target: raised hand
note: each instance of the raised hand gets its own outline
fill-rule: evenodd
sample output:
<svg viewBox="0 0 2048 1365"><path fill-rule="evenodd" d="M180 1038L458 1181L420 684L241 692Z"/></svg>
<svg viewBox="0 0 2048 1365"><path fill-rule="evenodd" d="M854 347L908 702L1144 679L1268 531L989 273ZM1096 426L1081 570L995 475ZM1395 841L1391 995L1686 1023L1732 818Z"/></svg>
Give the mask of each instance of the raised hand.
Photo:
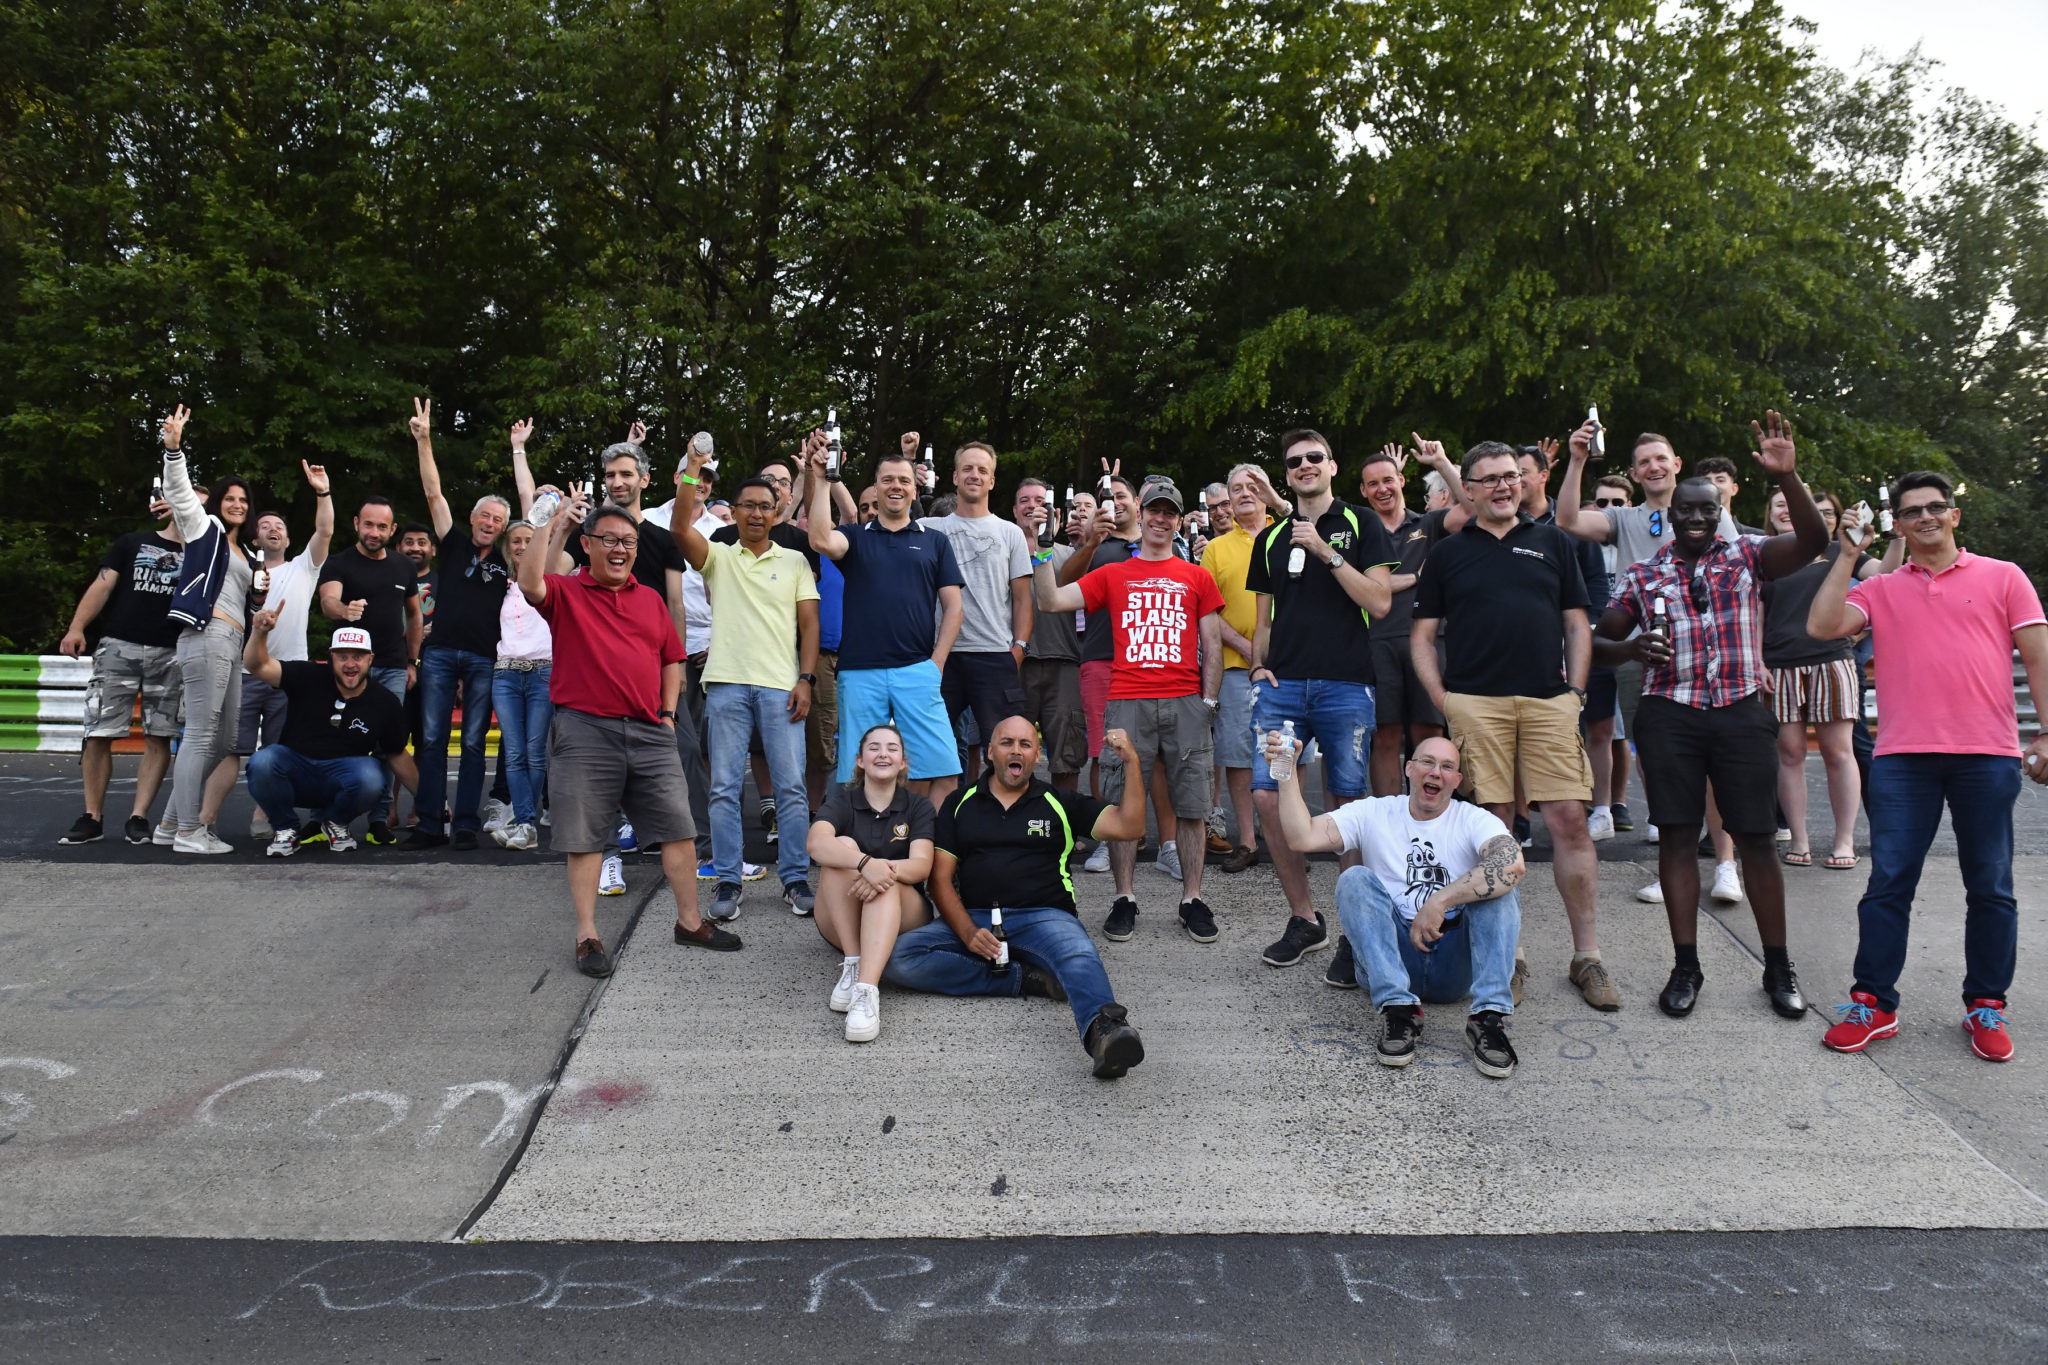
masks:
<svg viewBox="0 0 2048 1365"><path fill-rule="evenodd" d="M1125 765L1127 773L1137 770L1140 765L1136 750L1126 731L1120 728L1113 728L1106 732L1104 738L1106 744L1117 753Z"/></svg>
<svg viewBox="0 0 2048 1365"><path fill-rule="evenodd" d="M276 609L264 609L256 613L251 620L251 629L258 634L266 634L275 628L280 612Z"/></svg>
<svg viewBox="0 0 2048 1365"><path fill-rule="evenodd" d="M315 466L302 459L302 469L309 486L318 496L330 494L330 481L324 466Z"/></svg>
<svg viewBox="0 0 2048 1365"><path fill-rule="evenodd" d="M1796 454L1791 425L1774 410L1768 410L1763 424L1752 421L1752 427L1759 449L1752 456L1764 470L1774 476L1782 476L1792 472L1796 464Z"/></svg>
<svg viewBox="0 0 2048 1365"><path fill-rule="evenodd" d="M1843 512L1838 527L1838 536L1844 551L1852 556L1862 553L1875 540L1875 527L1864 524L1857 508L1852 507Z"/></svg>
<svg viewBox="0 0 2048 1365"><path fill-rule="evenodd" d="M1419 462L1433 465L1445 458L1445 451L1441 442L1421 438L1418 433L1410 433Z"/></svg>
<svg viewBox="0 0 2048 1365"><path fill-rule="evenodd" d="M1398 472L1405 474L1407 460L1411 452L1405 449L1397 442L1389 442L1382 446L1380 454L1394 461Z"/></svg>
<svg viewBox="0 0 2048 1365"><path fill-rule="evenodd" d="M174 412L161 420L160 433L164 447L169 450L177 450L181 447L182 435L192 411L181 403L175 408Z"/></svg>
<svg viewBox="0 0 2048 1365"><path fill-rule="evenodd" d="M414 414L408 421L409 430L416 442L426 442L430 437L431 413L431 400L414 396Z"/></svg>
<svg viewBox="0 0 2048 1365"><path fill-rule="evenodd" d="M347 602L344 606L344 619L350 622L360 621L367 607L367 599L358 598Z"/></svg>
<svg viewBox="0 0 2048 1365"><path fill-rule="evenodd" d="M511 424L509 435L511 448L516 452L523 452L526 445L531 438L534 428L534 420L530 418L516 421Z"/></svg>
<svg viewBox="0 0 2048 1365"><path fill-rule="evenodd" d="M821 480L825 477L829 451L829 441L822 429L813 429L803 440L800 458Z"/></svg>
<svg viewBox="0 0 2048 1365"><path fill-rule="evenodd" d="M914 430L902 433L899 438L899 447L903 455L915 462L919 453L920 433Z"/></svg>
<svg viewBox="0 0 2048 1365"><path fill-rule="evenodd" d="M1595 434L1601 429L1598 423L1590 418L1569 436L1568 448L1571 460L1583 462L1591 457L1591 444Z"/></svg>
<svg viewBox="0 0 2048 1365"><path fill-rule="evenodd" d="M635 445L644 445L647 437L647 428L644 422L637 420L630 424L625 440Z"/></svg>
<svg viewBox="0 0 2048 1365"><path fill-rule="evenodd" d="M1559 443L1554 437L1540 437L1536 443L1538 450L1542 453L1546 467L1554 466Z"/></svg>

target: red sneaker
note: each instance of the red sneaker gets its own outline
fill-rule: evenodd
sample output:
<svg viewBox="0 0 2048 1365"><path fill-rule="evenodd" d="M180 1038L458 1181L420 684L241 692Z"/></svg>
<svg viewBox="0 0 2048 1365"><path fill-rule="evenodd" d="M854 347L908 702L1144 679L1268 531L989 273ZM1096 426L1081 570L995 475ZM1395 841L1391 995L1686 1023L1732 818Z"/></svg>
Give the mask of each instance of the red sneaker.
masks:
<svg viewBox="0 0 2048 1365"><path fill-rule="evenodd" d="M2013 1044L2005 1026L2003 1002L1993 999L1974 999L1962 1025L1970 1036L1971 1048L1976 1055L1988 1061L1999 1062L2010 1060L2014 1052Z"/></svg>
<svg viewBox="0 0 2048 1365"><path fill-rule="evenodd" d="M1851 991L1851 1003L1834 1007L1841 1020L1824 1034L1823 1042L1826 1047L1839 1052L1849 1053L1860 1052L1873 1041L1896 1036L1898 1029L1896 1013L1882 1010L1875 996L1863 991Z"/></svg>

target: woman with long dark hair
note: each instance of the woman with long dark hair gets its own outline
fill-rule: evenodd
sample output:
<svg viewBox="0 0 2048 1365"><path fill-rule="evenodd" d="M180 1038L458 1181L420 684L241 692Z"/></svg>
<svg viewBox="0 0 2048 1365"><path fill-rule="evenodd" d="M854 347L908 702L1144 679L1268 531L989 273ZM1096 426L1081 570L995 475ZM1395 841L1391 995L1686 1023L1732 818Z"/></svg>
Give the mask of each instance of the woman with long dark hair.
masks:
<svg viewBox="0 0 2048 1365"><path fill-rule="evenodd" d="M181 437L191 412L181 405L161 422L164 494L187 546L179 584L168 615L184 625L175 653L184 687L184 728L173 770L173 789L165 821L157 828L153 842L187 854L224 854L233 850L212 828L228 784L210 793L208 779L224 755L239 718L243 644L253 597L254 565L240 539L252 506L247 481L231 476L217 480L203 501L192 484Z"/></svg>

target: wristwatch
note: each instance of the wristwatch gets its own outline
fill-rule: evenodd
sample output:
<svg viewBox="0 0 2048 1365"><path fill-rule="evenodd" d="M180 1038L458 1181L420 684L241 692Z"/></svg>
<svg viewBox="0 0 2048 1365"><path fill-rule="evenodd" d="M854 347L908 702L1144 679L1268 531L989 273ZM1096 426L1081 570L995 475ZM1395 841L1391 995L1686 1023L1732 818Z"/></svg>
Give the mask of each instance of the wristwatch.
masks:
<svg viewBox="0 0 2048 1365"><path fill-rule="evenodd" d="M1342 554L1336 550L1332 550L1326 561L1329 567L1334 571L1342 567L1344 562Z"/></svg>
<svg viewBox="0 0 2048 1365"><path fill-rule="evenodd" d="M815 685L817 676L813 673L800 673L798 681L808 684Z"/></svg>
<svg viewBox="0 0 2048 1365"><path fill-rule="evenodd" d="M1201 699L1204 705L1214 712L1219 706L1219 698L1203 696Z"/></svg>
<svg viewBox="0 0 2048 1365"><path fill-rule="evenodd" d="M1019 649L1029 649L1029 641L1020 639L1013 639L1013 647Z"/></svg>
<svg viewBox="0 0 2048 1365"><path fill-rule="evenodd" d="M673 720L677 718L677 713L673 710L663 709L658 711L658 718Z"/></svg>
<svg viewBox="0 0 2048 1365"><path fill-rule="evenodd" d="M1576 694L1583 704L1587 698L1587 691L1584 687L1570 686L1569 690Z"/></svg>

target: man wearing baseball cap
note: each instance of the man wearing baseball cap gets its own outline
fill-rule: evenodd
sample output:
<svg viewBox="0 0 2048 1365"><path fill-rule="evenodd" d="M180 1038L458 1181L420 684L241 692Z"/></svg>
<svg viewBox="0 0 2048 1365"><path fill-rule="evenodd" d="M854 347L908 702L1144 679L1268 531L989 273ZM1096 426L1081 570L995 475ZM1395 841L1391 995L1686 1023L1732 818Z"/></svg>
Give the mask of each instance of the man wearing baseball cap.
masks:
<svg viewBox="0 0 2048 1365"><path fill-rule="evenodd" d="M1221 593L1213 576L1173 554L1184 503L1172 480L1149 480L1140 495L1140 547L1132 558L1091 569L1074 585L1058 586L1050 561L1035 565L1034 588L1039 609L1050 612L1107 611L1111 632L1111 678L1104 725L1127 733L1142 769L1137 779L1149 789L1155 764L1163 764L1181 856L1183 895L1179 911L1181 926L1195 942L1210 943L1218 936L1212 913L1200 897L1214 753L1212 727L1221 681ZM1132 938L1139 909L1133 892L1136 840L1111 840L1110 859L1118 892L1103 932L1114 942ZM1129 776L1121 754L1106 744L1098 759L1104 801L1117 801Z"/></svg>
<svg viewBox="0 0 2048 1365"><path fill-rule="evenodd" d="M385 763L409 786L416 784L416 771L406 747L410 729L404 705L385 688L370 685L373 645L369 632L358 626L342 626L333 631L327 662L280 662L270 655L267 638L279 619L277 610L264 610L255 615L243 656L246 672L283 694L288 705L280 740L260 748L250 757L248 788L274 830L266 855L287 858L297 853L300 841L299 809L311 809L331 852L345 852L357 846L349 824L380 802L386 781Z"/></svg>

